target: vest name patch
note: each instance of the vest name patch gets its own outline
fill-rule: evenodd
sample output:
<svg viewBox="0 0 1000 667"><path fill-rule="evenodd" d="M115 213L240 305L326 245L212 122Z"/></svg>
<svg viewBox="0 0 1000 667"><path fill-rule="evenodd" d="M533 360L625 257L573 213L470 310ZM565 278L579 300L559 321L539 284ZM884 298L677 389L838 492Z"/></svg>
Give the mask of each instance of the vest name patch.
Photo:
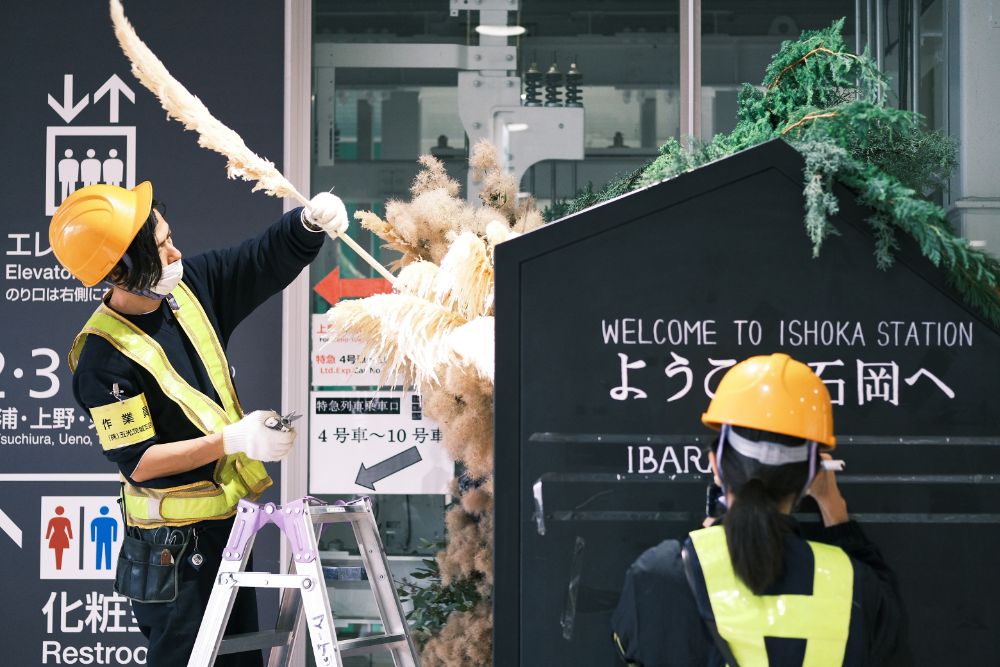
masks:
<svg viewBox="0 0 1000 667"><path fill-rule="evenodd" d="M102 448L106 451L142 442L154 436L155 432L145 395L141 393L135 397L94 408L90 410Z"/></svg>

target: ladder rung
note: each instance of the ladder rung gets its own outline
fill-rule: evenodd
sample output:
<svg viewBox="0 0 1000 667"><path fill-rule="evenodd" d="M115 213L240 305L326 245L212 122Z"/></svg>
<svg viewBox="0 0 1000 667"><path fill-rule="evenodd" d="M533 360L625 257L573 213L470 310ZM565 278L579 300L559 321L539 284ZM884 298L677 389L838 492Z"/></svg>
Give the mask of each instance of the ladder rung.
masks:
<svg viewBox="0 0 1000 667"><path fill-rule="evenodd" d="M357 655L362 655L381 650L385 650L398 647L402 648L407 646L407 638L405 634L398 634L396 635L381 635L358 638L358 639L340 641L339 645L342 655L346 656Z"/></svg>
<svg viewBox="0 0 1000 667"><path fill-rule="evenodd" d="M305 581L313 578L304 575L286 574L277 574L266 572L236 572L229 575L236 586L252 588L283 588L302 589Z"/></svg>
<svg viewBox="0 0 1000 667"><path fill-rule="evenodd" d="M271 630L249 633L230 635L226 637L221 641L218 655L237 653L274 647L286 644L291 634L287 631Z"/></svg>
<svg viewBox="0 0 1000 667"><path fill-rule="evenodd" d="M361 503L353 505L329 505L313 506L308 509L313 523L355 522L363 520L367 512L367 508Z"/></svg>

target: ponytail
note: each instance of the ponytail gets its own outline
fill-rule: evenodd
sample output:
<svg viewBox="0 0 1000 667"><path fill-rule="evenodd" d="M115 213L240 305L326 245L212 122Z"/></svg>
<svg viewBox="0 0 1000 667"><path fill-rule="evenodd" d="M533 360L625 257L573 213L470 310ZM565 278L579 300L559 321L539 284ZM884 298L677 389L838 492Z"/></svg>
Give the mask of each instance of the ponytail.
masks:
<svg viewBox="0 0 1000 667"><path fill-rule="evenodd" d="M763 595L782 575L784 568L784 535L787 528L775 500L770 497L762 481L753 477L740 487L736 494L735 501L727 513L723 523L725 530L731 562L735 573L755 595Z"/></svg>
<svg viewBox="0 0 1000 667"><path fill-rule="evenodd" d="M723 520L730 557L734 572L754 595L763 595L784 573L784 537L790 528L778 506L781 502L797 498L810 478L810 467L807 461L777 465L770 465L745 455L720 440L716 450L719 457L720 473L726 489L735 496ZM805 441L794 437L757 430L732 427L733 432L746 439L792 446L806 445Z"/></svg>

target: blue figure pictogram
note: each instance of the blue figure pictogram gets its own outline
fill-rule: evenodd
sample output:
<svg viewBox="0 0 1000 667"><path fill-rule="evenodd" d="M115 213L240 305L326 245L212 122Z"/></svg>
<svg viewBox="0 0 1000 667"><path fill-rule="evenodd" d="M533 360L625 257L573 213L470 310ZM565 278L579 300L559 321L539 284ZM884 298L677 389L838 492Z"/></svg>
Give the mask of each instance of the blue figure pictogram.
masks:
<svg viewBox="0 0 1000 667"><path fill-rule="evenodd" d="M111 569L111 546L117 540L118 524L116 519L108 516L109 510L108 506L102 506L99 511L102 516L92 519L90 526L90 533L91 541L96 543L96 570Z"/></svg>

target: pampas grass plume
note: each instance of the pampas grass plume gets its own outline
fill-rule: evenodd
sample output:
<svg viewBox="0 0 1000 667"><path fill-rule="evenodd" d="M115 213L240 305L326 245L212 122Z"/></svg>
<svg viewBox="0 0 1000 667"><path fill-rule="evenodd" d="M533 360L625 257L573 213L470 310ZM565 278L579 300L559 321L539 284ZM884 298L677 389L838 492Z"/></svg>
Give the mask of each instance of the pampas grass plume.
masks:
<svg viewBox="0 0 1000 667"><path fill-rule="evenodd" d="M284 177L271 162L257 155L249 149L239 135L212 116L207 107L172 76L163 64L139 37L126 17L120 0L110 0L110 11L116 36L124 53L131 62L132 70L138 81L157 97L170 118L180 121L186 129L199 133L198 145L227 156L227 173L230 179L238 177L255 182L252 191L263 190L268 195L293 198L304 204L308 201Z"/></svg>

